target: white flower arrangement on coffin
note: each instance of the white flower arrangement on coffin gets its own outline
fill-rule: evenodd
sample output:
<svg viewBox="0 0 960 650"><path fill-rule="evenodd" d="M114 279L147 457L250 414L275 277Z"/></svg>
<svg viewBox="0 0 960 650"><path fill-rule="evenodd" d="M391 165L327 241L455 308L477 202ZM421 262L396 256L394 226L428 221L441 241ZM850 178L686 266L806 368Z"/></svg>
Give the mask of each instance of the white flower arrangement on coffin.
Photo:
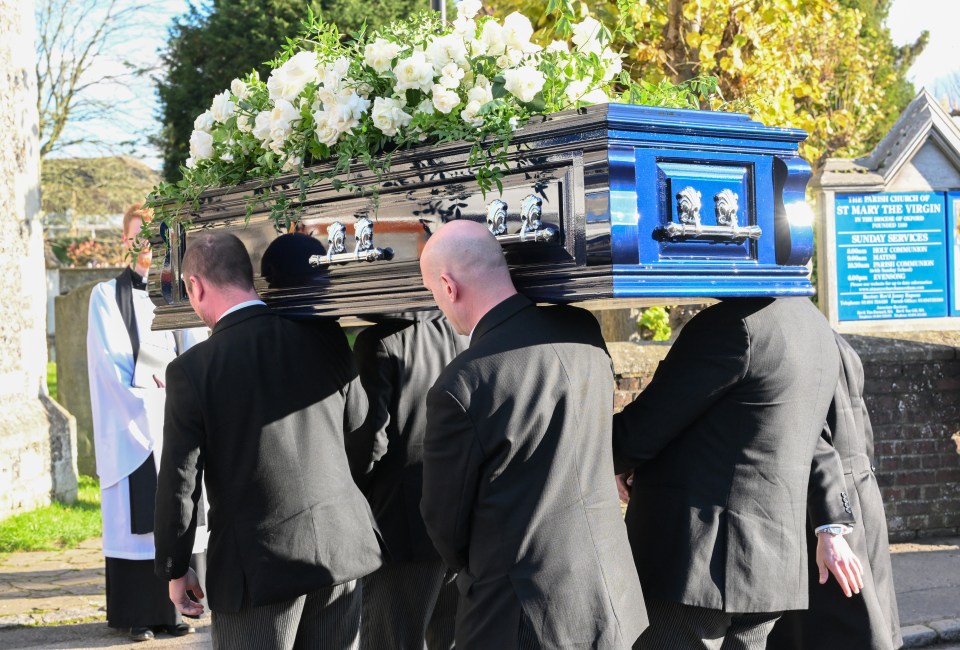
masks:
<svg viewBox="0 0 960 650"><path fill-rule="evenodd" d="M336 162L328 176L337 188L351 186L343 180L352 163L360 162L381 174L389 165L389 152L421 143L465 140L474 144L469 162L484 193L499 186L511 133L532 116L609 100L610 85L621 73L621 57L608 47L610 35L599 22L589 17L573 27L573 48L559 40L544 49L530 41L534 31L529 18L514 12L501 21L480 14L480 0L460 1L455 21L444 25L435 14L425 13L369 35L343 40L335 27L309 16L303 33L271 64L273 68L265 83L253 72L214 97L211 107L196 119L190 141L190 154L180 182L160 184L150 197L164 220L177 219L179 209L206 189L262 178L266 186L275 177L293 172L299 174L301 188L320 179L304 170L305 166L333 158ZM291 209L282 192L258 201L273 199L272 211L279 227L289 227Z"/></svg>

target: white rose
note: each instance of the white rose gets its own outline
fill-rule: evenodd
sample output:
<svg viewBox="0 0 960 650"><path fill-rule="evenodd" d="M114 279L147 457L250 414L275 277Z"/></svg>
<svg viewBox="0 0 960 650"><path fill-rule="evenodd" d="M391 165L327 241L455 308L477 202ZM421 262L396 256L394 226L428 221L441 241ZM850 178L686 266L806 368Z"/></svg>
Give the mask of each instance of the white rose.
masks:
<svg viewBox="0 0 960 650"><path fill-rule="evenodd" d="M215 124L213 116L210 110L206 110L195 119L194 126L195 130L201 131L209 133L211 131Z"/></svg>
<svg viewBox="0 0 960 650"><path fill-rule="evenodd" d="M530 52L539 50L541 48L530 42L534 30L528 18L524 15L518 12L513 12L504 19L503 26L501 34L506 47L515 49L524 52Z"/></svg>
<svg viewBox="0 0 960 650"><path fill-rule="evenodd" d="M403 105L399 100L390 98L376 97L371 114L374 124L381 132L388 136L393 136L397 134L398 129L407 125L411 121L412 117L403 110Z"/></svg>
<svg viewBox="0 0 960 650"><path fill-rule="evenodd" d="M221 123L226 122L234 112L235 105L230 99L230 91L226 90L214 97L210 111L214 120Z"/></svg>
<svg viewBox="0 0 960 650"><path fill-rule="evenodd" d="M347 80L346 78L349 71L350 60L345 57L340 57L334 61L321 67L318 72L318 80L325 86L339 91Z"/></svg>
<svg viewBox="0 0 960 650"><path fill-rule="evenodd" d="M318 77L316 53L308 51L301 51L288 60L278 68L273 70L267 82L267 86L270 98L274 100L283 100L291 103L309 83L317 81Z"/></svg>
<svg viewBox="0 0 960 650"><path fill-rule="evenodd" d="M461 36L471 38L475 36L476 30L476 21L460 16L455 19L451 25L453 32Z"/></svg>
<svg viewBox="0 0 960 650"><path fill-rule="evenodd" d="M579 51L587 54L594 53L599 55L601 51L601 47L599 39L601 28L601 23L591 17L587 16L580 24L573 25L573 41Z"/></svg>
<svg viewBox="0 0 960 650"><path fill-rule="evenodd" d="M251 133L253 130L253 124L249 116L241 114L237 118L237 127L241 132L246 133Z"/></svg>
<svg viewBox="0 0 960 650"><path fill-rule="evenodd" d="M374 42L367 45L364 50L364 63L379 73L382 73L390 70L392 63L402 49L400 45L382 38L377 38Z"/></svg>
<svg viewBox="0 0 960 650"><path fill-rule="evenodd" d="M505 51L505 53L499 56L496 61L497 65L501 70L519 65L523 58L523 53L522 51L510 48Z"/></svg>
<svg viewBox="0 0 960 650"><path fill-rule="evenodd" d="M558 40L554 40L546 47L546 51L551 52L562 52L569 53L569 48L566 42Z"/></svg>
<svg viewBox="0 0 960 650"><path fill-rule="evenodd" d="M432 88L435 71L433 66L427 61L424 52L415 52L408 57L399 61L393 71L397 81L394 89L399 92L408 89L417 89L427 93Z"/></svg>
<svg viewBox="0 0 960 650"><path fill-rule="evenodd" d="M295 171L301 162L301 158L297 156L290 156L282 166L282 171L286 171L288 172Z"/></svg>
<svg viewBox="0 0 960 650"><path fill-rule="evenodd" d="M231 91L238 100L244 100L248 98L250 93L248 86L241 80L236 78L231 81Z"/></svg>
<svg viewBox="0 0 960 650"><path fill-rule="evenodd" d="M213 139L212 135L204 131L194 130L191 135L189 142L190 156L194 161L206 160L213 156Z"/></svg>
<svg viewBox="0 0 960 650"><path fill-rule="evenodd" d="M269 127L269 135L270 139L269 146L274 152L279 153L286 141L293 131L294 126L300 121L300 113L290 102L283 100L277 100L275 105L269 115L270 122Z"/></svg>
<svg viewBox="0 0 960 650"><path fill-rule="evenodd" d="M220 159L225 162L231 162L234 160L234 156L230 153L228 152L224 152L226 153L221 154Z"/></svg>
<svg viewBox="0 0 960 650"><path fill-rule="evenodd" d="M597 88L580 98L580 102L591 104L609 103L609 98L605 92L601 89Z"/></svg>
<svg viewBox="0 0 960 650"><path fill-rule="evenodd" d="M565 93L568 99L575 102L585 95L589 90L589 82L582 80L573 80L566 86Z"/></svg>
<svg viewBox="0 0 960 650"><path fill-rule="evenodd" d="M509 118L508 123L511 129L515 131L518 127L519 123L519 121L518 117L514 116Z"/></svg>
<svg viewBox="0 0 960 650"><path fill-rule="evenodd" d="M424 99L417 107L415 111L417 113L421 113L430 115L434 114L435 111L433 103L431 99Z"/></svg>
<svg viewBox="0 0 960 650"><path fill-rule="evenodd" d="M480 38L479 39L483 53L492 56L498 56L504 53L505 45L503 38L501 26L494 20L489 20L484 23Z"/></svg>
<svg viewBox="0 0 960 650"><path fill-rule="evenodd" d="M343 133L332 124L326 111L317 111L313 116L315 123L315 135L318 142L327 146L332 147Z"/></svg>
<svg viewBox="0 0 960 650"><path fill-rule="evenodd" d="M473 19L482 8L482 2L479 0L462 0L456 5L458 18Z"/></svg>
<svg viewBox="0 0 960 650"><path fill-rule="evenodd" d="M438 84L432 87L433 100L433 104L436 109L442 113L449 114L460 102L460 98L457 92L446 88Z"/></svg>
<svg viewBox="0 0 960 650"><path fill-rule="evenodd" d="M479 102L474 100L475 101L469 101L464 109L460 113L461 118L467 123L474 127L478 127L482 126L484 121L478 114L483 105Z"/></svg>
<svg viewBox="0 0 960 650"><path fill-rule="evenodd" d="M252 132L255 137L262 142L265 143L270 140L270 132L271 114L268 109L257 114Z"/></svg>
<svg viewBox="0 0 960 650"><path fill-rule="evenodd" d="M454 62L450 62L440 71L441 75L439 82L440 85L446 88L453 89L458 88L464 77L464 70L455 63Z"/></svg>
<svg viewBox="0 0 960 650"><path fill-rule="evenodd" d="M612 51L608 48L604 48L601 55L601 59L605 66L605 72L603 77L604 81L610 81L621 72L622 66L621 55Z"/></svg>
<svg viewBox="0 0 960 650"><path fill-rule="evenodd" d="M196 167L196 162L192 157L188 157L185 162L185 166L190 169L192 169Z"/></svg>
<svg viewBox="0 0 960 650"><path fill-rule="evenodd" d="M468 102L478 102L481 106L493 100L492 89L488 84L478 84L466 92ZM484 80L486 79L481 76Z"/></svg>
<svg viewBox="0 0 960 650"><path fill-rule="evenodd" d="M545 82L545 78L543 74L533 66L528 65L513 69L504 71L505 89L516 97L522 102L527 103L533 100L537 93L542 89Z"/></svg>
<svg viewBox="0 0 960 650"><path fill-rule="evenodd" d="M448 64L452 62L461 67L465 67L468 65L467 56L467 50L462 37L456 34L449 34L447 35L438 37L432 40L428 45L425 53L426 57L436 70L440 70Z"/></svg>

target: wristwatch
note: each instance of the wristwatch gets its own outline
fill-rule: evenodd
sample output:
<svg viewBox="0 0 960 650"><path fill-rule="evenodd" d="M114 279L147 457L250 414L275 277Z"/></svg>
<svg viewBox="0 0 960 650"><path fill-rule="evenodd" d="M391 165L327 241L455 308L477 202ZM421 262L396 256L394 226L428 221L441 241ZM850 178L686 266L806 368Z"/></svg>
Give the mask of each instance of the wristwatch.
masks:
<svg viewBox="0 0 960 650"><path fill-rule="evenodd" d="M845 531L845 527L840 525L828 525L817 528L816 532L817 534L824 533L828 533L834 536L843 535Z"/></svg>

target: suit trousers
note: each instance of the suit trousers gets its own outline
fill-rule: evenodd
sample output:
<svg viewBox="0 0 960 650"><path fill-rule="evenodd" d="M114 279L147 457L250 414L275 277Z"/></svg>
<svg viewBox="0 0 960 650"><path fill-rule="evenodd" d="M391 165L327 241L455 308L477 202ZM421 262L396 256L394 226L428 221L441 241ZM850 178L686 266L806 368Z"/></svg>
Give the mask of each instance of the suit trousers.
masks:
<svg viewBox="0 0 960 650"><path fill-rule="evenodd" d="M360 643L361 650L421 650L425 647L429 650L451 650L454 646L455 619L458 595L453 573L439 560L389 563L363 579L363 604Z"/></svg>
<svg viewBox="0 0 960 650"><path fill-rule="evenodd" d="M212 612L212 641L215 650L295 650L306 649L341 650L357 650L359 646L359 629L362 599L362 588L356 579L279 603L254 607L245 601L240 611L231 613Z"/></svg>
<svg viewBox="0 0 960 650"><path fill-rule="evenodd" d="M762 613L728 613L718 610L653 599L648 599L646 603L650 626L644 631L635 647L641 650L765 650L766 640L782 612Z"/></svg>

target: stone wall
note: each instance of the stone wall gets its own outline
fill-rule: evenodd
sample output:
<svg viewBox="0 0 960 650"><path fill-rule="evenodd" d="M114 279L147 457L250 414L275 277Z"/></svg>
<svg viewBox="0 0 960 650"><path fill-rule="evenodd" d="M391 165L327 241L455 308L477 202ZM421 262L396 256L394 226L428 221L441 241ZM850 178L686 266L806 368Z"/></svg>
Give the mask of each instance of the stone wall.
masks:
<svg viewBox="0 0 960 650"><path fill-rule="evenodd" d="M0 131L5 135L4 155L0 157L0 277L4 278L3 298L0 302L0 487L0 518L57 499L68 500L76 499L77 483L74 455L75 425L69 415L46 395L45 381L47 357L46 334L46 282L40 211L37 91L33 58L34 46L33 3L26 0L0 0L0 119Z"/></svg>
<svg viewBox="0 0 960 650"><path fill-rule="evenodd" d="M883 493L891 540L900 541L922 537L960 535L960 333L943 332L917 333L869 336L844 335L861 357L865 370L865 396L874 430L876 475ZM607 345L613 357L616 375L615 409L620 410L644 389L670 345L612 343Z"/></svg>

